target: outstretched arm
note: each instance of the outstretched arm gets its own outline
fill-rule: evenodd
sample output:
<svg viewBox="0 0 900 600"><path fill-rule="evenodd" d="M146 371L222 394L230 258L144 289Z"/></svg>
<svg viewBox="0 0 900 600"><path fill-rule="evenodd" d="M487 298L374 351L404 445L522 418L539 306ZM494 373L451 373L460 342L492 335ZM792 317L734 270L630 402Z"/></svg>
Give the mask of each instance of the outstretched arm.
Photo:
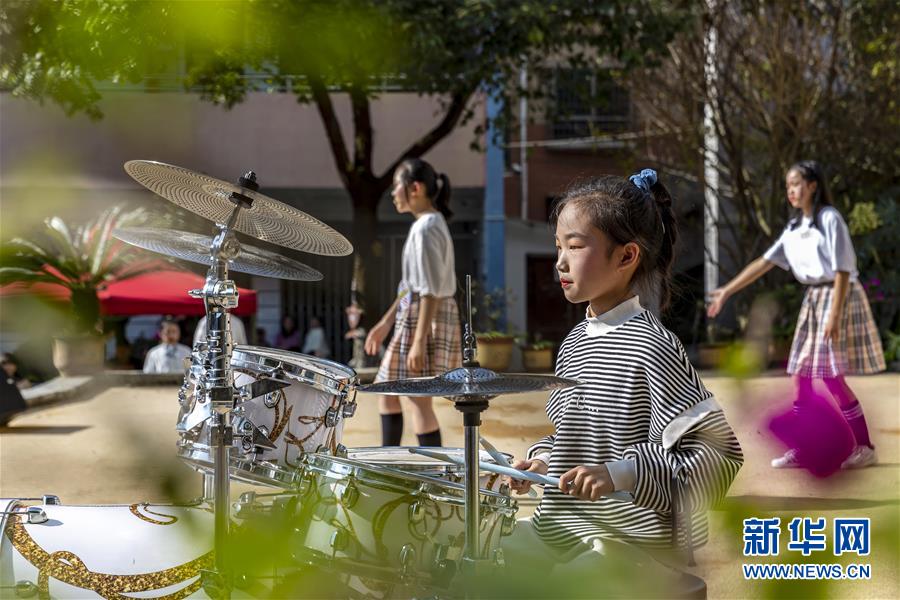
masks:
<svg viewBox="0 0 900 600"><path fill-rule="evenodd" d="M765 258L761 257L755 260L748 265L736 276L725 285L711 292L707 311L707 315L712 318L718 315L721 311L727 299L742 289L748 286L764 275L776 265Z"/></svg>

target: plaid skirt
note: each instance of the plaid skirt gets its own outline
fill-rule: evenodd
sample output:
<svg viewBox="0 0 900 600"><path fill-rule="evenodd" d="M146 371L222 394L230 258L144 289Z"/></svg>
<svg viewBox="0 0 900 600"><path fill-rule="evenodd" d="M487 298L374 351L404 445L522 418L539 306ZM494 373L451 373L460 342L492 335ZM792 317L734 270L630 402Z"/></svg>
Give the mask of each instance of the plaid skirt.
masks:
<svg viewBox="0 0 900 600"><path fill-rule="evenodd" d="M415 377L435 376L461 366L461 340L459 315L455 297L440 298L432 324L431 331L427 338L424 369L419 372L411 372L407 367L406 360L417 328L421 297L414 293L408 303L404 301L397 310L394 332L386 350L374 381L378 382Z"/></svg>
<svg viewBox="0 0 900 600"><path fill-rule="evenodd" d="M885 362L880 339L865 292L859 282L851 282L841 318L841 333L837 341L824 339L824 330L830 311L833 295L833 285L810 286L807 290L802 303L794 336L787 368L789 374L812 378L828 378L849 374L870 374L885 370Z"/></svg>

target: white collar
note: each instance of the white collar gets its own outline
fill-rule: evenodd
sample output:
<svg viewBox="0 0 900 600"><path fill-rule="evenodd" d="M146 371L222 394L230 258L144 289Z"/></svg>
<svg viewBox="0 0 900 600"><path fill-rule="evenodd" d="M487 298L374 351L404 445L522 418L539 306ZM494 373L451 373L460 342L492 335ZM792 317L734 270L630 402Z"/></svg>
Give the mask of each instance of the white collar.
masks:
<svg viewBox="0 0 900 600"><path fill-rule="evenodd" d="M591 316L590 309L590 305L587 306L586 315L587 324L586 333L588 337L595 337L604 335L616 329L632 318L640 314L645 310L640 303L639 297L635 295L604 313L598 316Z"/></svg>

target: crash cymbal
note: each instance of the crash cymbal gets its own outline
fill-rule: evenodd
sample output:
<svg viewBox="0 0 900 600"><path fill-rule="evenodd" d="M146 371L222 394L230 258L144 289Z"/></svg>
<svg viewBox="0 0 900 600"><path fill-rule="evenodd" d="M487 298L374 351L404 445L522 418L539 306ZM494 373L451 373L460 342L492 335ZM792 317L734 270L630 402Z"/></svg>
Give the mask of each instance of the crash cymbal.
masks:
<svg viewBox="0 0 900 600"><path fill-rule="evenodd" d="M546 375L518 374L499 374L491 370L478 367L460 367L436 377L387 381L358 387L357 392L396 396L426 397L437 396L456 398L489 398L499 395L553 390L577 386L579 381Z"/></svg>
<svg viewBox="0 0 900 600"><path fill-rule="evenodd" d="M140 184L166 199L182 207L219 224L226 224L236 205L235 199L243 200L244 207L238 213L234 229L261 240L297 250L325 256L345 256L353 251L352 245L345 237L327 225L299 210L241 185L226 182L184 168L155 161L133 160L125 163L125 171Z"/></svg>
<svg viewBox="0 0 900 600"><path fill-rule="evenodd" d="M168 256L210 266L212 262L211 252L213 237L181 231L144 227L114 229L112 233L114 237L132 245ZM316 270L290 258L282 256L270 251L242 244L239 254L235 258L228 261L228 266L231 270L261 276L302 281L318 281L323 279L323 275Z"/></svg>

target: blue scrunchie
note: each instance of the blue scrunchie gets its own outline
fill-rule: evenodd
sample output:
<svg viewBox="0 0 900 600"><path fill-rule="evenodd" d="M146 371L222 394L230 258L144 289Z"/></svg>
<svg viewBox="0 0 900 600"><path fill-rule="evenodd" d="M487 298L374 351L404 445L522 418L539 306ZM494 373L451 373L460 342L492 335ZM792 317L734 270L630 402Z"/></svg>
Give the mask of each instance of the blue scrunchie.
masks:
<svg viewBox="0 0 900 600"><path fill-rule="evenodd" d="M651 193L651 188L658 180L657 172L652 169L642 169L639 173L632 175L629 179L635 186L648 193Z"/></svg>

